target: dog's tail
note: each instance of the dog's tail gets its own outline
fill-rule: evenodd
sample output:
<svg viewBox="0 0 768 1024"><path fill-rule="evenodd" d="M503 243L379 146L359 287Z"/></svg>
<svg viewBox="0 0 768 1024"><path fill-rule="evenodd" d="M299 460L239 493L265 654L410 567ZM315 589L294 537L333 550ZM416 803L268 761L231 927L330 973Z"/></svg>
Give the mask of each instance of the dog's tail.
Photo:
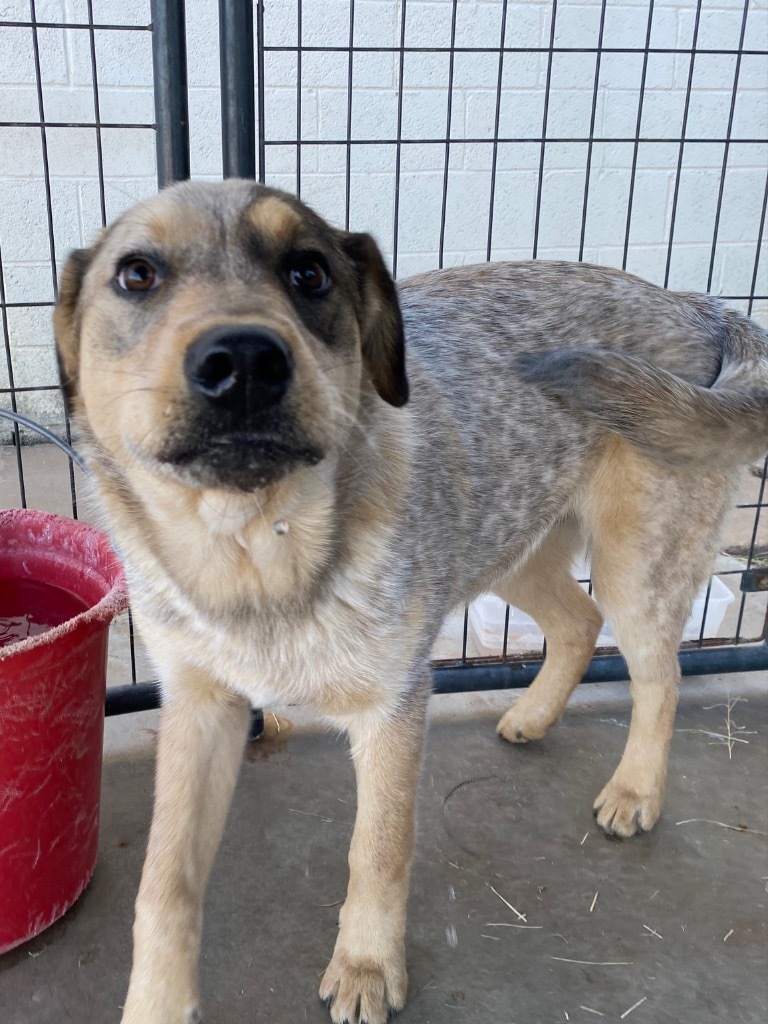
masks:
<svg viewBox="0 0 768 1024"><path fill-rule="evenodd" d="M614 351L596 348L560 349L544 353L528 353L517 358L519 375L571 409L582 411L605 427L621 435L652 457L679 466L721 469L749 463L768 454L768 333L744 316L728 311L722 313L723 339L721 371L710 388L694 385L641 359Z"/></svg>

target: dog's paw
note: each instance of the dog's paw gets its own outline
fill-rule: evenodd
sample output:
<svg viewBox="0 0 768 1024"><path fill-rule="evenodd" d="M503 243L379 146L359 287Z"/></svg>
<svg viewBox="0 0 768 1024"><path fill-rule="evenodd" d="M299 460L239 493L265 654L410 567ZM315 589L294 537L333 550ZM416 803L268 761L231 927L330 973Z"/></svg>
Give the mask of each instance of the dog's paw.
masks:
<svg viewBox="0 0 768 1024"><path fill-rule="evenodd" d="M407 988L407 975L403 959L380 966L362 959L355 959L337 949L324 975L320 988L320 997L330 1009L331 1019L335 1024L384 1024L405 1005Z"/></svg>
<svg viewBox="0 0 768 1024"><path fill-rule="evenodd" d="M167 1022L173 1020L178 1020L179 1024L203 1024L203 1015L199 1008L195 1006L178 1012L173 1014L155 1007L146 1012L140 1008L126 1006L120 1024L146 1024L150 1021Z"/></svg>
<svg viewBox="0 0 768 1024"><path fill-rule="evenodd" d="M661 814L662 794L658 792L642 792L614 776L598 796L593 806L593 810L600 828L608 835L623 837L630 837L652 829Z"/></svg>
<svg viewBox="0 0 768 1024"><path fill-rule="evenodd" d="M156 975L138 974L132 975L121 1018L121 1024L203 1024L204 1017L199 1007L199 998L194 991L190 992L188 987L175 985L182 973L179 969L175 975L171 972Z"/></svg>
<svg viewBox="0 0 768 1024"><path fill-rule="evenodd" d="M545 735L552 724L550 717L541 707L529 707L525 697L521 697L503 716L498 723L496 732L504 739L512 743L526 743L530 741L540 739Z"/></svg>

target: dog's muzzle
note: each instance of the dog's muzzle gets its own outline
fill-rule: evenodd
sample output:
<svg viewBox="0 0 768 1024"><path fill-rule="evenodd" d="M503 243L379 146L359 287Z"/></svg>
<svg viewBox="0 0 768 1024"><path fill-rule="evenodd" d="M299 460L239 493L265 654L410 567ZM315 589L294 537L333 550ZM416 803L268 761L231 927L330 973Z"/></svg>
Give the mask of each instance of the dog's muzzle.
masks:
<svg viewBox="0 0 768 1024"><path fill-rule="evenodd" d="M262 324L240 324L220 324L205 331L189 347L185 356L184 371L190 404L188 414L156 457L182 474L184 479L198 486L231 488L250 491L274 482L300 466L316 465L324 455L302 429L291 406L289 392L295 379L295 366L291 349L279 334Z"/></svg>
<svg viewBox="0 0 768 1024"><path fill-rule="evenodd" d="M230 414L235 422L248 421L251 417L276 406L282 401L293 375L293 359L289 347L277 333L261 325L220 325L205 331L188 349L185 361L185 371L190 388L194 395L218 411Z"/></svg>

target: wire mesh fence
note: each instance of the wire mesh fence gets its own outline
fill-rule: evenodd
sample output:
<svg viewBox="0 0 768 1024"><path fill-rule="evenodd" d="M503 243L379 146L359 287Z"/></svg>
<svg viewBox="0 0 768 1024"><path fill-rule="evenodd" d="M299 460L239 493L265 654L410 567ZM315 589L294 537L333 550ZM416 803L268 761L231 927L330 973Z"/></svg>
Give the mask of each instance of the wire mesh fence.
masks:
<svg viewBox="0 0 768 1024"><path fill-rule="evenodd" d="M220 0L218 10L202 1L123 5L110 0L11 0L0 7L0 306L5 359L0 364L0 405L71 438L57 377L50 323L61 260L136 200L176 177L243 174L296 193L337 224L374 233L398 278L433 267L502 259L551 258L617 265L667 287L715 292L729 305L768 320L768 270L764 240L768 193L767 96L768 14L764 0L545 0L538 2L447 0L277 0L254 3ZM765 636L768 543L766 466L744 475L716 574L688 624L684 646L710 658L688 662L700 672L745 664L732 654ZM462 670L446 688L470 686L469 665L511 664L525 683L542 655L543 637L516 610L485 603L450 618L434 652L445 670ZM92 515L80 472L22 426L0 419L3 503ZM147 676L128 623L114 655L117 682ZM613 638L604 632L599 643L610 652ZM486 684L512 678L485 674Z"/></svg>

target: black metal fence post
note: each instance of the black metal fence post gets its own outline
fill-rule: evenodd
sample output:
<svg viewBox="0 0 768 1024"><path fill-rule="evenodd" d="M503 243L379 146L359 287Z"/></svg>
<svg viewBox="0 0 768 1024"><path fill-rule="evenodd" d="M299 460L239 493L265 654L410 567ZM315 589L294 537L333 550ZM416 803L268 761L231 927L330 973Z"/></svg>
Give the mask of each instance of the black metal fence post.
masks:
<svg viewBox="0 0 768 1024"><path fill-rule="evenodd" d="M219 0L220 73L221 93L223 177L255 178L256 172L253 10L251 0Z"/></svg>
<svg viewBox="0 0 768 1024"><path fill-rule="evenodd" d="M224 177L256 178L255 104L253 7L252 0L219 0L220 78L221 87L222 163ZM252 709L248 738L255 741L264 732L264 715L262 709ZM259 177L263 182L263 171Z"/></svg>
<svg viewBox="0 0 768 1024"><path fill-rule="evenodd" d="M156 133L157 175L159 189L190 176L189 118L188 114L187 61L184 0L150 0L153 26L152 39Z"/></svg>
<svg viewBox="0 0 768 1024"><path fill-rule="evenodd" d="M156 151L158 188L162 188L176 181L187 179L190 175L190 156L187 75L187 60L184 0L151 0L155 120L156 124ZM134 683L128 685L108 688L106 695L105 712L107 716L154 709L160 706L160 687L154 682ZM133 660L133 627L131 622L131 655Z"/></svg>

